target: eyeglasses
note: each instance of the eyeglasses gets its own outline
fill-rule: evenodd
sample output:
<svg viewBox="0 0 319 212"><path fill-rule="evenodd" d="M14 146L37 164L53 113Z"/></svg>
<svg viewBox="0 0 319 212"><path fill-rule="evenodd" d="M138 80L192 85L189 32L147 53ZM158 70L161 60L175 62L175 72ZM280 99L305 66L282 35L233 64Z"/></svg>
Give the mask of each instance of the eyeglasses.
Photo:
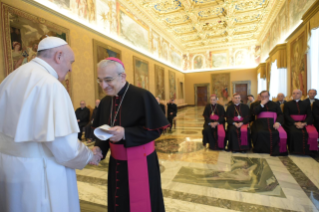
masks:
<svg viewBox="0 0 319 212"><path fill-rule="evenodd" d="M97 83L100 84L102 84L103 81L108 84L109 84L113 81L114 81L116 77L111 78L107 77L103 79L97 79ZM119 76L123 73L118 73L117 77L118 76Z"/></svg>

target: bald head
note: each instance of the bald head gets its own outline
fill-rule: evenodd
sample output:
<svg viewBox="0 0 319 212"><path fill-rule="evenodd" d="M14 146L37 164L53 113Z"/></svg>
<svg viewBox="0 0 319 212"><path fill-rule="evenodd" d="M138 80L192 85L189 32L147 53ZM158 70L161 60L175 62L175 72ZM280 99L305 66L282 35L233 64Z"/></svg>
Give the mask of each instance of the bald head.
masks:
<svg viewBox="0 0 319 212"><path fill-rule="evenodd" d="M68 73L72 71L72 64L75 60L74 56L74 52L72 50L69 45L65 45L54 48L38 51L37 56L38 57L48 63L56 72L58 76L58 80L62 82L65 78Z"/></svg>
<svg viewBox="0 0 319 212"><path fill-rule="evenodd" d="M299 89L294 89L292 95L293 96L293 100L300 100L302 95L302 91Z"/></svg>
<svg viewBox="0 0 319 212"><path fill-rule="evenodd" d="M85 106L86 108L86 104L84 100L83 99L80 103L80 107L83 109Z"/></svg>

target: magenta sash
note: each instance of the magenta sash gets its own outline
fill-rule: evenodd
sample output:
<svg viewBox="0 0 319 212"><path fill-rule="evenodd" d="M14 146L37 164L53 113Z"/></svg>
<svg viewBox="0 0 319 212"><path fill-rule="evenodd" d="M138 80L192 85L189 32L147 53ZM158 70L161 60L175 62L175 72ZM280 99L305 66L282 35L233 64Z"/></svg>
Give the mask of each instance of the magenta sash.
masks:
<svg viewBox="0 0 319 212"><path fill-rule="evenodd" d="M147 156L155 151L155 145L154 141L153 141L146 144L134 147L125 148L124 145L114 144L110 142L111 152L112 157L117 160L127 160L128 166L128 177L129 187L130 209L131 212L151 212L151 205L149 183Z"/></svg>
<svg viewBox="0 0 319 212"><path fill-rule="evenodd" d="M223 149L224 147L224 143L226 135L225 130L223 124L218 124L217 127L217 132L218 140L217 138L218 147ZM214 116L210 115L210 119L216 121L219 119L219 116L215 114Z"/></svg>
<svg viewBox="0 0 319 212"><path fill-rule="evenodd" d="M284 130L282 126L281 125L278 129L280 141L279 145L280 147L279 149L281 153L286 152L287 152L287 134L285 130ZM257 116L258 120L260 118L273 118L275 123L277 118L277 114L274 112L262 112Z"/></svg>
<svg viewBox="0 0 319 212"><path fill-rule="evenodd" d="M308 140L309 150L312 151L318 151L318 142L317 144L318 133L316 129L313 125L308 125L305 127L308 134ZM304 121L306 119L306 115L291 115L291 118L295 121Z"/></svg>
<svg viewBox="0 0 319 212"><path fill-rule="evenodd" d="M240 129L241 131L241 145L246 145L244 146L248 145L248 135L247 137L248 131L248 124L243 124ZM239 120L237 116L233 118L234 121L239 122L243 121L244 120L242 116Z"/></svg>

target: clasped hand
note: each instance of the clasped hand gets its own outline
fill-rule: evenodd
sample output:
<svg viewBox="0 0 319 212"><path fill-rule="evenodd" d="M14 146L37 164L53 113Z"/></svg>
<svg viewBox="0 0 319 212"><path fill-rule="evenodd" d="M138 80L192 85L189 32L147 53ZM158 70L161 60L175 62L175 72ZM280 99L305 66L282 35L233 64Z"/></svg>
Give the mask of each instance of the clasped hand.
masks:
<svg viewBox="0 0 319 212"><path fill-rule="evenodd" d="M92 148L93 157L91 159L89 163L91 165L98 165L101 160L103 157L101 149L97 146L96 146Z"/></svg>
<svg viewBox="0 0 319 212"><path fill-rule="evenodd" d="M306 123L298 122L296 122L295 125L297 129L303 129L306 125Z"/></svg>
<svg viewBox="0 0 319 212"><path fill-rule="evenodd" d="M125 132L123 127L119 126L115 126L110 128L109 128L107 132L113 135L109 140L114 143L117 142L118 142L124 138L124 134Z"/></svg>
<svg viewBox="0 0 319 212"><path fill-rule="evenodd" d="M281 126L279 122L275 122L273 126L275 130L279 130L277 129Z"/></svg>
<svg viewBox="0 0 319 212"><path fill-rule="evenodd" d="M235 121L234 125L238 128L242 128L241 127L243 124L243 122L236 123Z"/></svg>
<svg viewBox="0 0 319 212"><path fill-rule="evenodd" d="M218 124L218 122L211 122L210 125L212 128L216 128L216 127Z"/></svg>

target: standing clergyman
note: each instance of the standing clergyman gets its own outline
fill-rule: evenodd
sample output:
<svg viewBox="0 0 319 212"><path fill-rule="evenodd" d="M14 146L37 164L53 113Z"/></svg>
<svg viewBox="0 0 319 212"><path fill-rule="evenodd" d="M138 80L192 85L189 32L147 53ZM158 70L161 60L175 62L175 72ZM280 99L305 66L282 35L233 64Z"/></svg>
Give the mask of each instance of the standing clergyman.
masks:
<svg viewBox="0 0 319 212"><path fill-rule="evenodd" d="M131 212L165 212L164 207L158 158L155 149L154 140L159 137L163 129L167 128L169 125L154 96L146 90L133 86L126 81L126 75L123 63L118 58L108 58L98 63L98 82L107 95L101 101L93 124L94 128L106 124L112 127L107 131L113 135L109 140L105 141L96 140L94 151L97 152L102 151L104 158L110 148L111 154L109 165L108 182L108 211Z"/></svg>
<svg viewBox="0 0 319 212"><path fill-rule="evenodd" d="M20 67L9 75L0 85L0 206L0 212L80 212L77 184L75 169L83 169L88 162L95 164L101 159L102 155L98 153L94 155L86 146L78 141L77 137L79 129L68 92L59 81L63 81L68 72L72 70L71 65L74 61L74 53L64 40L54 37L48 37L39 42L37 57L28 63Z"/></svg>

